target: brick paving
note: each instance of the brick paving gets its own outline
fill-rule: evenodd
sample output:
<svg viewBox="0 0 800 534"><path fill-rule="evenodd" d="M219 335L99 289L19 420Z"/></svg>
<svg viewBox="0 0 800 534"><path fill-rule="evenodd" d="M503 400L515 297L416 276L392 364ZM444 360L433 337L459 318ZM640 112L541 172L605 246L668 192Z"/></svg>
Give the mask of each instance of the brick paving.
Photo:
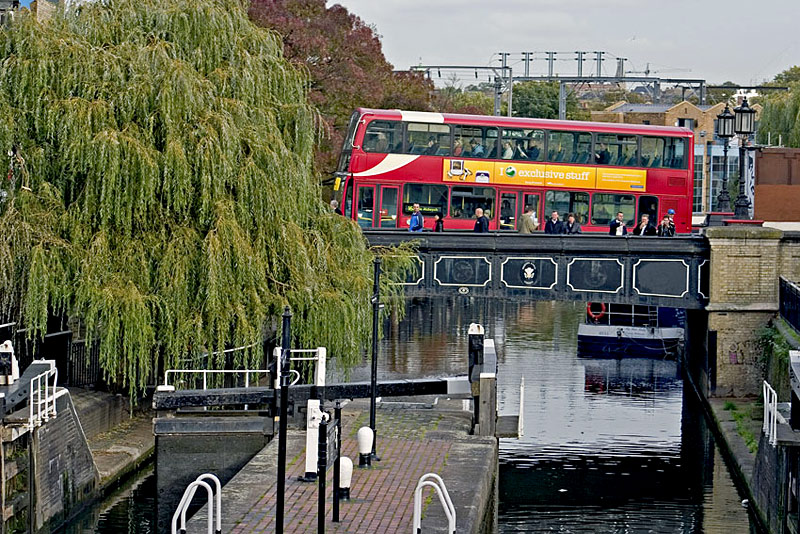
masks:
<svg viewBox="0 0 800 534"><path fill-rule="evenodd" d="M392 533L406 531L411 528L414 488L420 476L428 472L442 473L454 441L436 435L445 416L435 411L381 409L378 419L378 453L382 460L374 463L371 469L354 469L350 501L341 501L339 523L332 522L332 468L327 476L326 532L359 534ZM304 453L288 452L287 457L292 462L287 467L285 529L286 534L317 533L318 484L298 482L297 477L304 473ZM275 531L275 502L276 486L274 482L230 531L234 534L271 533ZM357 460L357 445L355 437L358 428L368 423L368 415L347 409L343 415L342 454Z"/></svg>

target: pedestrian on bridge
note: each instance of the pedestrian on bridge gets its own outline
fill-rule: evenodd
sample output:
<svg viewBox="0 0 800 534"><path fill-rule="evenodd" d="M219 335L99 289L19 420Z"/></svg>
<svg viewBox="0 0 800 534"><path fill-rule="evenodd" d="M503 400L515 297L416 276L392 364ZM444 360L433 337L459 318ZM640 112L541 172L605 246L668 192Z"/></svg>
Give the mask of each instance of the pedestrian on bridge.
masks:
<svg viewBox="0 0 800 534"><path fill-rule="evenodd" d="M563 225L562 233L571 235L578 234L582 234L582 229L580 224L576 220L574 213L569 213L567 220Z"/></svg>
<svg viewBox="0 0 800 534"><path fill-rule="evenodd" d="M643 236L653 236L657 235L656 229L649 221L649 215L645 213L641 215L641 219L640 222L634 230L633 233L634 235Z"/></svg>
<svg viewBox="0 0 800 534"><path fill-rule="evenodd" d="M525 211L520 219L519 232L522 234L530 234L538 229L538 220L537 220L534 208L531 204L525 207Z"/></svg>
<svg viewBox="0 0 800 534"><path fill-rule="evenodd" d="M424 218L420 210L420 205L417 203L413 203L413 212L409 221L409 232L422 232L424 228Z"/></svg>
<svg viewBox="0 0 800 534"><path fill-rule="evenodd" d="M563 233L563 222L559 219L558 210L553 210L551 214L551 218L546 221L544 232L546 234L559 234Z"/></svg>
<svg viewBox="0 0 800 534"><path fill-rule="evenodd" d="M671 223L671 220L668 215L665 215L662 220L657 229L657 236L662 237L673 237L675 234L675 229L674 224Z"/></svg>
<svg viewBox="0 0 800 534"><path fill-rule="evenodd" d="M488 218L484 214L483 208L477 208L475 211L476 223L475 221L474 232L477 233L488 233L489 229L489 222Z"/></svg>
<svg viewBox="0 0 800 534"><path fill-rule="evenodd" d="M622 236L627 235L628 231L624 221L624 216L623 212L618 212L616 218L611 221L610 225L609 235L616 236Z"/></svg>

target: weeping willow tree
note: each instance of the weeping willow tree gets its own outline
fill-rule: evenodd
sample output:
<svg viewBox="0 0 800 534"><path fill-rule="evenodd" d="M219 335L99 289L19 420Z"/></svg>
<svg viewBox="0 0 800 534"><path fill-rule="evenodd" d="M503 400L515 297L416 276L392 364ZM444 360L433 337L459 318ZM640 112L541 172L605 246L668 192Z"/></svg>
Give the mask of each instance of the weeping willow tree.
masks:
<svg viewBox="0 0 800 534"><path fill-rule="evenodd" d="M762 102L764 106L760 116L760 122L758 132L758 143L768 143L777 144L780 139L784 146L795 147L800 147L800 81L789 84L790 90L786 92L779 92L771 95Z"/></svg>
<svg viewBox="0 0 800 534"><path fill-rule="evenodd" d="M62 10L44 24L22 14L0 34L0 148L15 148L2 193L0 224L0 312L27 327L31 336L43 336L51 312L82 319L89 341L99 341L101 365L106 375L135 393L151 375L159 358L167 368L190 355L211 354L209 366L223 366L223 348L253 345L288 303L294 312L293 331L300 346L327 346L330 353L348 362L358 357L369 336L372 257L356 225L328 211L310 169L318 116L306 102L307 78L283 58L280 37L249 23L244 6L238 0L104 0ZM260 361L260 344L237 353L237 365L252 365Z"/></svg>

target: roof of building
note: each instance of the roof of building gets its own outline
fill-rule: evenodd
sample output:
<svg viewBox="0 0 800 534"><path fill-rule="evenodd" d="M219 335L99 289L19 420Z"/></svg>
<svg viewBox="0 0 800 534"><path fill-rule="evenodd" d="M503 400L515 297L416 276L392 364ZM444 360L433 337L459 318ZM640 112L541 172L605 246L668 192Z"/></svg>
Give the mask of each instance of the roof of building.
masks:
<svg viewBox="0 0 800 534"><path fill-rule="evenodd" d="M614 112L623 113L665 113L678 104L634 104L626 103L613 109ZM702 111L706 111L715 106L712 105L693 105Z"/></svg>

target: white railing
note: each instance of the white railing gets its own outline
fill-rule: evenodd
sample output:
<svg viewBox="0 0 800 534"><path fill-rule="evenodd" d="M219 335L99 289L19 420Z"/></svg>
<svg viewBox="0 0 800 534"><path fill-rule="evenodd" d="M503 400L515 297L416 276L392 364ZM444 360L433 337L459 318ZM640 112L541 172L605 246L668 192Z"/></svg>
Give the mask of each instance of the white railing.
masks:
<svg viewBox="0 0 800 534"><path fill-rule="evenodd" d="M441 477L434 473L427 473L420 478L414 492L413 529L411 534L421 534L422 498L422 492L425 487L432 487L437 494L448 520L448 534L455 534L456 530L456 512L451 499L444 483Z"/></svg>
<svg viewBox="0 0 800 534"><path fill-rule="evenodd" d="M777 444L777 420L778 416L777 403L777 395L774 389L765 381L763 383L764 410L763 419L763 430L771 445L774 446Z"/></svg>
<svg viewBox="0 0 800 534"><path fill-rule="evenodd" d="M177 381L173 379L173 383L170 383L170 376L189 374L188 375L202 375L202 390L208 389L208 380L209 376L222 375L240 375L244 374L244 388L250 388L250 375L269 375L271 371L260 369L252 370L248 369L238 370L217 370L195 369L170 369L165 372L164 384L157 386L157 391L175 391ZM255 384L259 383L259 379L255 379Z"/></svg>
<svg viewBox="0 0 800 534"><path fill-rule="evenodd" d="M58 373L54 360L45 360L36 363L42 363L49 364L49 369L35 376L30 380L29 389L29 411L28 428L30 431L57 415L56 404L56 386L58 379Z"/></svg>
<svg viewBox="0 0 800 534"><path fill-rule="evenodd" d="M221 534L221 484L219 478L209 472L201 475L187 487L172 518L171 529L171 534L186 534L186 519L187 511L198 488L201 487L205 489L208 497L207 506L208 515L207 522L208 534ZM214 502L214 491L210 485L204 480L209 479L214 483L216 494L216 506ZM180 519L180 531L177 530L178 519ZM214 529L215 523L216 519L216 529Z"/></svg>

